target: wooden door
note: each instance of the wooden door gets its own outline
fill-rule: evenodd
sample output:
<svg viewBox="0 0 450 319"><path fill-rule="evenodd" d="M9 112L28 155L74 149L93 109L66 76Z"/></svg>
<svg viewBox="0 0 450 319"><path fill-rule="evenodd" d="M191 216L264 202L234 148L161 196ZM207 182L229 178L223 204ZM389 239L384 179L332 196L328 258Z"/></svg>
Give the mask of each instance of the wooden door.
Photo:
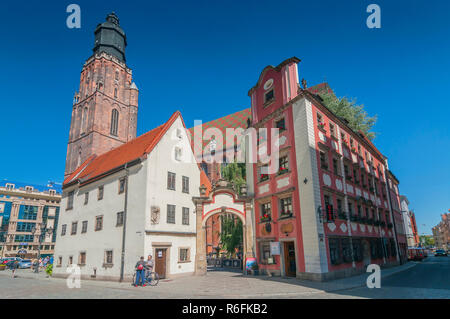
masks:
<svg viewBox="0 0 450 319"><path fill-rule="evenodd" d="M160 275L158 276L162 279L166 277L166 253L167 249L166 248L160 249L162 248L157 248L155 252L156 252L155 261L155 269L154 271Z"/></svg>
<svg viewBox="0 0 450 319"><path fill-rule="evenodd" d="M286 276L293 277L297 276L296 275L296 259L294 242L285 242L284 245L284 260L285 272Z"/></svg>

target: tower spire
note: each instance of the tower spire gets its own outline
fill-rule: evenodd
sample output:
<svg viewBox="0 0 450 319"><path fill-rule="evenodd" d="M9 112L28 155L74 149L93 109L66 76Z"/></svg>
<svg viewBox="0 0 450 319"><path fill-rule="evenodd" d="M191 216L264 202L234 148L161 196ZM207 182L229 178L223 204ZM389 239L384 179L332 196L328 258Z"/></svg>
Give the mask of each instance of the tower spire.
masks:
<svg viewBox="0 0 450 319"><path fill-rule="evenodd" d="M105 52L112 55L116 57L121 61L124 62L126 61L125 53L125 49L127 45L126 37L125 33L121 27L120 28L119 19L113 11L112 13L108 14L106 18L106 21L98 25L94 32L95 36L95 42L93 50L94 54L102 52Z"/></svg>

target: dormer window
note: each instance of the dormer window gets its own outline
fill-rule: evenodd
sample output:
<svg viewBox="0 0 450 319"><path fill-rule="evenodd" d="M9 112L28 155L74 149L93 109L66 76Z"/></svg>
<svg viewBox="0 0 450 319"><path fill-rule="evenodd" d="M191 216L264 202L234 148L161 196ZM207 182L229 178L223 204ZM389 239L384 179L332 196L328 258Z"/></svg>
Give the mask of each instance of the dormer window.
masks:
<svg viewBox="0 0 450 319"><path fill-rule="evenodd" d="M264 104L270 103L270 102L274 100L274 90L272 89L270 90L269 91L265 93L264 100Z"/></svg>
<svg viewBox="0 0 450 319"><path fill-rule="evenodd" d="M26 191L31 192L33 191L33 187L29 186L26 186L25 189Z"/></svg>
<svg viewBox="0 0 450 319"><path fill-rule="evenodd" d="M15 186L14 184L7 183L6 186L7 189L9 190L13 190Z"/></svg>

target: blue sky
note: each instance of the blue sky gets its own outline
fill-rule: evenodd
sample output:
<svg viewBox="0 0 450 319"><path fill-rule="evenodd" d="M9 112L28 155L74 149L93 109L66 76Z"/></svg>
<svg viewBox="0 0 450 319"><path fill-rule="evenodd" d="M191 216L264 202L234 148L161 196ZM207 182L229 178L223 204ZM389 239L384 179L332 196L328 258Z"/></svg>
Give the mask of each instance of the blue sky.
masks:
<svg viewBox="0 0 450 319"><path fill-rule="evenodd" d="M247 92L255 84L262 69L269 64L276 65L288 57L300 57L299 76L312 85L327 80L338 96L356 97L370 115L378 114L376 146L389 158L389 167L400 180L400 191L410 199L410 208L415 211L420 233L431 233L431 227L439 222L440 214L450 209L450 135L448 94L450 83L450 2L433 0L385 1L376 0L320 1L195 1L70 1L0 2L0 59L2 74L0 78L2 137L1 141L0 178L44 184L49 180L62 181L64 169L73 94L78 89L80 72L84 61L92 54L94 28L113 10L117 13L128 38L127 61L140 90L138 134L142 134L165 121L176 110L181 110L187 126L192 126L195 118L205 122L248 107L250 102ZM71 2L81 5L81 29L67 29L65 22L67 17L66 8ZM367 29L365 22L367 17L366 8L371 2L381 6L381 29Z"/></svg>

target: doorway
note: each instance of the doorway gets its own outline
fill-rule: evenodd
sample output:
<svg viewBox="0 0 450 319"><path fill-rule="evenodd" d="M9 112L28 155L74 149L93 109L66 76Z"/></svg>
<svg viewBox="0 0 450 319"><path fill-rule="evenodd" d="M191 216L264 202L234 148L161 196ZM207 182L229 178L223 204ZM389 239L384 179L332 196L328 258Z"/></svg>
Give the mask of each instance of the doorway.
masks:
<svg viewBox="0 0 450 319"><path fill-rule="evenodd" d="M370 245L368 241L367 240L363 240L363 262L365 267L367 267L370 263L371 265L371 256Z"/></svg>
<svg viewBox="0 0 450 319"><path fill-rule="evenodd" d="M167 249L165 248L156 248L155 253L156 253L155 262L155 272L159 274L159 278L163 279L166 278L166 261Z"/></svg>
<svg viewBox="0 0 450 319"><path fill-rule="evenodd" d="M295 246L293 241L288 241L290 242L284 242L284 252L283 250L284 256L284 264L285 272L286 276L291 277L295 277L296 275L296 261Z"/></svg>

